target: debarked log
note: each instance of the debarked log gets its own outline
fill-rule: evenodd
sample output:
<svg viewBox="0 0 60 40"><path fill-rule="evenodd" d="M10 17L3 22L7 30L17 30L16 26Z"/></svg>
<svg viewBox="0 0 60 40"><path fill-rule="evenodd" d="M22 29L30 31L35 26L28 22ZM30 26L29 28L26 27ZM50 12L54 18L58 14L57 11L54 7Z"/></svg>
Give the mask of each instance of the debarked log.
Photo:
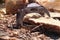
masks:
<svg viewBox="0 0 60 40"><path fill-rule="evenodd" d="M60 34L60 21L58 20L54 20L56 19L50 18L41 17L39 18L35 19L37 18L29 18L27 21L33 24L38 25L43 24L42 27L43 27L54 32L56 32Z"/></svg>

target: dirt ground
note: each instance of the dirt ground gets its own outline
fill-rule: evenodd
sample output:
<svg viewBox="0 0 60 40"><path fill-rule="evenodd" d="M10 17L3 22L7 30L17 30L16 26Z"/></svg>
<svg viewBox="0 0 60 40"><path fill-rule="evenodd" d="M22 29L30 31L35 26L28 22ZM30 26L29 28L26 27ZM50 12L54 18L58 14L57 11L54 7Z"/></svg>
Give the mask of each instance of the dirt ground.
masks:
<svg viewBox="0 0 60 40"><path fill-rule="evenodd" d="M28 33L28 30L23 28L19 29L14 29L12 25L14 25L15 27L16 23L16 15L10 15L0 14L0 40L60 40L60 37L57 33L46 30L44 28L40 28L40 27L34 30L30 33L29 31Z"/></svg>
<svg viewBox="0 0 60 40"><path fill-rule="evenodd" d="M57 32L52 32L40 27L34 30L30 33L29 31L28 33L29 30L23 28L19 29L14 29L12 25L16 26L16 15L5 15L4 12L0 12L0 40L60 40L60 38L59 34L55 33Z"/></svg>

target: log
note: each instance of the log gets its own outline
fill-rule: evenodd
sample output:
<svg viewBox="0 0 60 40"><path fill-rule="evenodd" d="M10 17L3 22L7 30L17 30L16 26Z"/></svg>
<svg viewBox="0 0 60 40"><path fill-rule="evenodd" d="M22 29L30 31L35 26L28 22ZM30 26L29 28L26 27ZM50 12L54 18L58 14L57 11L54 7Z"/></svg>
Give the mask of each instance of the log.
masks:
<svg viewBox="0 0 60 40"><path fill-rule="evenodd" d="M24 22L28 22L32 24L40 26L38 25L43 24L42 27L43 27L49 30L49 31L56 32L59 34L60 34L60 20L53 19L53 18L44 17L41 17L37 18L32 18L26 19L28 20Z"/></svg>
<svg viewBox="0 0 60 40"><path fill-rule="evenodd" d="M42 24L43 24L43 28L44 27L47 29L49 29L58 33L60 33L60 21L58 20L56 20L52 18L46 18L42 17L37 19L31 18L28 20L31 21L35 24L39 24L37 23Z"/></svg>

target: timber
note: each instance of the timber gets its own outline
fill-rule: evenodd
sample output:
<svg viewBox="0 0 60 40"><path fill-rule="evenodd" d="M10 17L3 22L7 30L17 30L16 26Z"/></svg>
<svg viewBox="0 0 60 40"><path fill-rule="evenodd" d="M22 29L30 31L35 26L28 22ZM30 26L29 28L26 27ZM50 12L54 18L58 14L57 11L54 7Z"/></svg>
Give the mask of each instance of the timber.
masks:
<svg viewBox="0 0 60 40"><path fill-rule="evenodd" d="M49 30L50 32L50 30L54 32L58 32L56 33L60 34L60 20L57 19L53 19L53 17L49 18L51 17L44 17L32 18L34 16L29 17L31 18L27 18L27 22L26 20L24 21L33 25L38 25L33 28L35 28L40 25L43 27ZM31 15L31 14L30 13L30 15ZM58 17L57 16L57 18L58 18ZM60 17L59 16L59 18L60 18ZM26 18L25 17L25 19L26 19ZM41 25L41 24L42 24L43 25Z"/></svg>

